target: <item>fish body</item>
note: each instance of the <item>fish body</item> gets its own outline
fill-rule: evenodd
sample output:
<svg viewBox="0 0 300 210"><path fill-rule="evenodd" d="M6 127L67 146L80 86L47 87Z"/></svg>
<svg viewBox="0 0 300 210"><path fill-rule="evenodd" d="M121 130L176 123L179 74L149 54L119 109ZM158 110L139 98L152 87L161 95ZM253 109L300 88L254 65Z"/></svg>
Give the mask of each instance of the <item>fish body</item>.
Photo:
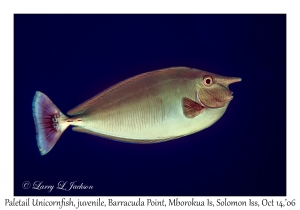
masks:
<svg viewBox="0 0 300 210"><path fill-rule="evenodd" d="M68 126L72 125L74 131L82 132L120 141L135 143L154 143L174 139L194 133L204 129L215 123L225 112L229 103L233 98L232 93L228 88L229 84L240 81L240 78L229 77L225 77L204 71L185 67L175 67L145 73L128 79L106 90L71 110L67 113L70 117L63 114L51 101L44 93L37 92L33 101L33 114L36 126L37 134L37 141L41 154L45 154L50 151L62 133Z"/></svg>

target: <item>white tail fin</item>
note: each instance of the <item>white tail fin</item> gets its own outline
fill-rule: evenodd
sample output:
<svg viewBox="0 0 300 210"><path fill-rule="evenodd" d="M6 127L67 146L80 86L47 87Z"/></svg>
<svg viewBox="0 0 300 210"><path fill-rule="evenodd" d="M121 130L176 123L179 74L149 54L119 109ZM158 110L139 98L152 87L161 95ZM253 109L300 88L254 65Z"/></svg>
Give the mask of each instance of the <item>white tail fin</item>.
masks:
<svg viewBox="0 0 300 210"><path fill-rule="evenodd" d="M66 120L68 119L56 106L46 95L41 92L37 91L34 97L32 104L33 115L36 129L36 134L37 144L39 148L41 155L47 154L54 146L63 132L70 124Z"/></svg>

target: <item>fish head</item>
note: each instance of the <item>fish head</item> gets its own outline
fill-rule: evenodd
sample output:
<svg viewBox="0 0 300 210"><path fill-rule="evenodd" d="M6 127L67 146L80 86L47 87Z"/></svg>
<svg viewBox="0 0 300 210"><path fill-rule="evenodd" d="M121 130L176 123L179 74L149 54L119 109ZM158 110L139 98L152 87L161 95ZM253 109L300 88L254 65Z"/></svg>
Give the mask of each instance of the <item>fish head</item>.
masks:
<svg viewBox="0 0 300 210"><path fill-rule="evenodd" d="M201 71L197 78L196 90L199 103L208 108L218 108L226 106L233 98L232 93L233 95L233 92L229 90L229 85L236 82L240 82L242 78L234 77L229 77L221 76L216 74L203 71Z"/></svg>

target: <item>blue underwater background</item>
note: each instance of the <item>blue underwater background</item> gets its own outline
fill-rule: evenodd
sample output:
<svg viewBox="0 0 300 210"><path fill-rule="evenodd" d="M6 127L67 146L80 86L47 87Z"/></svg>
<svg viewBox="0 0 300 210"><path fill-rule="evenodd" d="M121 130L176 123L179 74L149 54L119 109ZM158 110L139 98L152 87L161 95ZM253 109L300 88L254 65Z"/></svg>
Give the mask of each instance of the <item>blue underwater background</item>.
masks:
<svg viewBox="0 0 300 210"><path fill-rule="evenodd" d="M286 15L96 15L33 15L15 14L14 19L14 196L27 196L58 195L129 196L286 196ZM34 122L32 115L32 101L36 90L45 93L57 106L64 113L109 87L125 79L145 72L173 66L188 66L227 76L242 77L242 82L230 85L230 89L234 92L234 98L223 117L211 127L195 134L175 140L157 144L145 145L122 143L82 133L74 132L69 128L65 131L53 149L46 156L41 156L36 143ZM61 181L77 181L76 184L93 185L93 190L74 190L66 191L54 189L50 193L46 190L23 189L22 184L26 181L30 182L41 181L43 185L55 185Z"/></svg>

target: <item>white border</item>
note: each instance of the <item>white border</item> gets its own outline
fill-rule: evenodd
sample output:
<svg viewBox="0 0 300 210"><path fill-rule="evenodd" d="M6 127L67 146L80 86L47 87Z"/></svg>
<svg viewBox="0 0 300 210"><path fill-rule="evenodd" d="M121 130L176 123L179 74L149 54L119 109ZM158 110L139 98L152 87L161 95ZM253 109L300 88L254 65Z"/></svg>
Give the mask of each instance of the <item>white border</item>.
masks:
<svg viewBox="0 0 300 210"><path fill-rule="evenodd" d="M12 209L12 207L4 207L4 198L13 199L13 100L13 14L18 13L287 13L287 86L287 126L287 162L287 199L290 200L296 198L299 203L300 199L299 192L300 187L299 176L300 169L299 158L299 136L300 124L296 121L300 119L299 112L300 108L299 97L299 74L300 68L299 64L300 60L299 11L297 1L289 1L289 4L284 3L288 1L270 0L256 0L246 1L234 0L202 1L198 0L192 1L184 0L186 1L171 0L165 1L159 0L143 1L123 0L113 1L87 0L83 1L75 0L71 1L55 0L48 1L34 0L0 0L0 88L1 108L2 111L0 123L1 135L0 158L2 167L1 172L0 209ZM274 81L274 91L278 88L282 88L280 81ZM228 197L232 200L245 200L247 197ZM284 200L286 197L275 197L274 200ZM81 200L93 200L94 198L83 197ZM61 197L51 197L51 200L59 200ZM260 200L264 198L254 197L253 199ZM269 104L277 105L275 100ZM219 197L212 197L211 199L219 199ZM204 200L207 198L201 197L200 200ZM127 197L121 200L131 199ZM175 209L186 209L185 207ZM149 206L142 209L149 209ZM265 209L275 209L270 207ZM31 207L24 209L33 209ZM74 198L76 201L79 197ZM266 199L273 199L269 197Z"/></svg>

